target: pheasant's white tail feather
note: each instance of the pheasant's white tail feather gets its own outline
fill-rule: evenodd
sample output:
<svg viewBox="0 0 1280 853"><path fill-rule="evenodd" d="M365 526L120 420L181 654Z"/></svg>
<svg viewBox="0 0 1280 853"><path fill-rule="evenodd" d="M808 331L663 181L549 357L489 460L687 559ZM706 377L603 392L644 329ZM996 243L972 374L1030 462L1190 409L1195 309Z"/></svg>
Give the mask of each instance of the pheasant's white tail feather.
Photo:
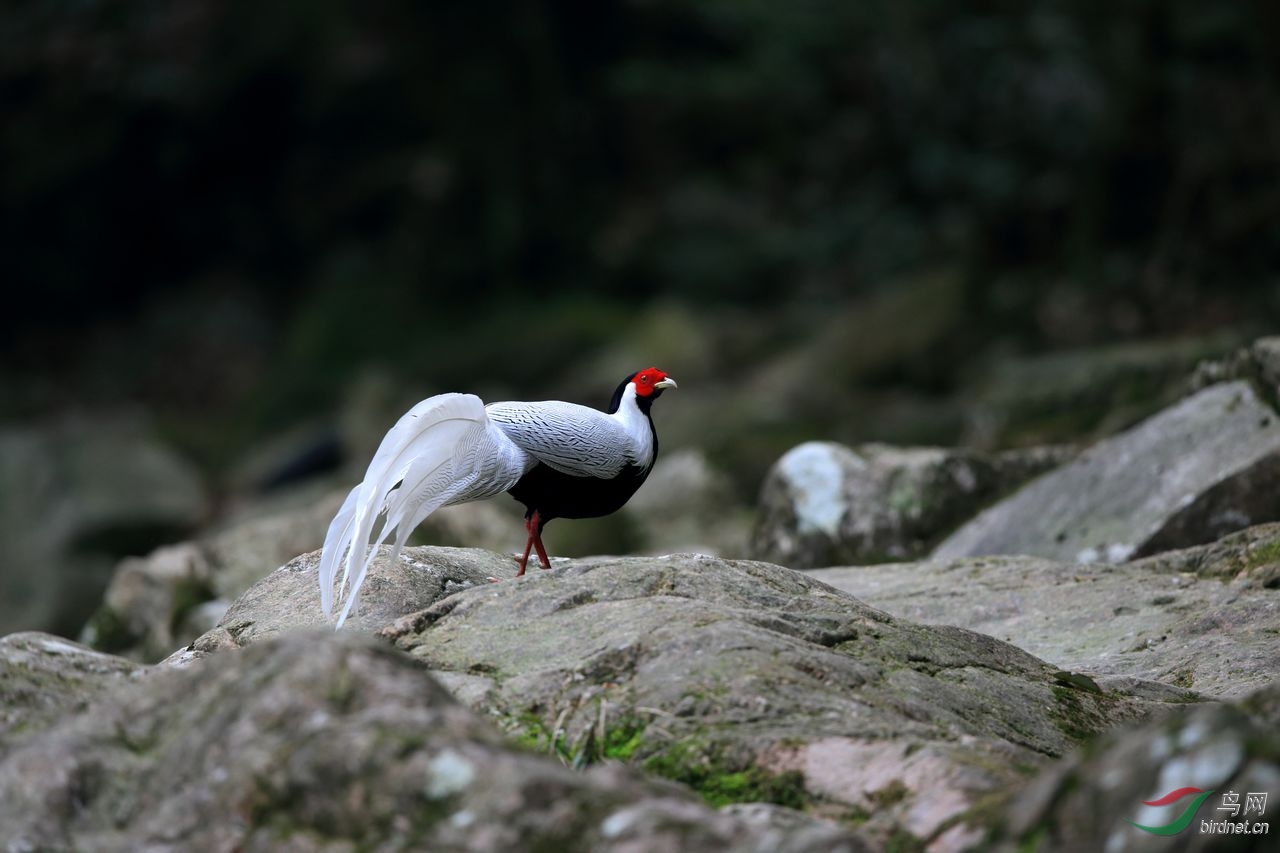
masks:
<svg viewBox="0 0 1280 853"><path fill-rule="evenodd" d="M432 490L420 505L412 494L407 494L394 504L394 508L389 507L387 520L358 573L352 586L352 593L347 599L336 623L336 628L341 628L357 599L356 592L362 583L380 547L392 531L396 531L396 536L389 558L394 564L413 529L435 510L452 502L469 484L469 480L452 484L437 493ZM413 519L407 524L404 520L405 514L413 511Z"/></svg>
<svg viewBox="0 0 1280 853"><path fill-rule="evenodd" d="M319 571L321 607L326 617L331 617L333 609L333 585L338 565L351 543L352 523L355 512L355 505L360 489L358 484L349 493L329 526L323 547Z"/></svg>
<svg viewBox="0 0 1280 853"><path fill-rule="evenodd" d="M397 535L390 559L394 563L416 524L404 524L406 515L418 509L421 521L451 497L447 476L448 458L442 461L432 456L414 459L405 472L400 484L389 491L382 502L383 524L375 540L370 544L355 570L352 592L339 615L336 626L341 628L356 600L356 592L362 584L381 546L394 531ZM356 560L348 559L342 585L344 587Z"/></svg>
<svg viewBox="0 0 1280 853"><path fill-rule="evenodd" d="M334 576L340 561L344 569L338 597L351 583L336 623L340 628L350 612L380 545L395 531L394 559L417 524L444 504L490 496L509 489L526 469L527 458L488 418L482 402L475 395L445 394L423 400L398 420L382 441L360 485L354 488L330 527L321 561L321 602L327 616L332 613ZM384 518L381 530L371 543L377 518Z"/></svg>

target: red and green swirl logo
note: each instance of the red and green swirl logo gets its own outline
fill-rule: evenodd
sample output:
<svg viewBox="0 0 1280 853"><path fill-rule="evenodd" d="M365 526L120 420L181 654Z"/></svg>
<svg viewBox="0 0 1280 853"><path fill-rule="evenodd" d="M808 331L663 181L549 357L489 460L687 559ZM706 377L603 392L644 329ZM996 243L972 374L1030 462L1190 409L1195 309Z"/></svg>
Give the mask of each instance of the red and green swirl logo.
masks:
<svg viewBox="0 0 1280 853"><path fill-rule="evenodd" d="M1155 807L1166 806L1192 794L1197 795L1177 819L1169 823L1158 826L1146 826L1131 821L1127 821L1137 828L1151 834L1165 836L1176 834L1186 829L1194 819L1196 812L1203 803L1214 791L1206 791L1193 787L1182 787L1170 792L1159 798L1151 801L1143 801L1144 805Z"/></svg>

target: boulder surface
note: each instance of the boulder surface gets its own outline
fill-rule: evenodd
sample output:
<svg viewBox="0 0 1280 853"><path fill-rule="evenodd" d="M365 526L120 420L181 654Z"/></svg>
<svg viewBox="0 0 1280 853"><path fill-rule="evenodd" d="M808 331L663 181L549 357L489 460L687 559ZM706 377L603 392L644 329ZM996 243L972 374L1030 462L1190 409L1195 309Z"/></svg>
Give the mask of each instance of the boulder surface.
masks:
<svg viewBox="0 0 1280 853"><path fill-rule="evenodd" d="M690 785L714 803L760 799L859 824L872 839L927 842L942 850L960 849L983 835L980 803L1097 732L1192 698L1187 692L1131 683L1106 689L987 636L958 628L920 625L894 618L808 576L775 565L690 555L573 560L561 569L460 592L399 620L381 633L432 669L463 702L490 715L514 737L579 765L614 756Z"/></svg>
<svg viewBox="0 0 1280 853"><path fill-rule="evenodd" d="M1280 491L1273 487L1280 473L1280 418L1246 380L1211 385L1125 432L1095 444L1071 462L1036 479L956 530L934 550L933 557L946 558L992 554L1027 554L1067 562L1119 562L1164 551L1209 542L1253 524L1280 519Z"/></svg>
<svg viewBox="0 0 1280 853"><path fill-rule="evenodd" d="M1077 851L1262 851L1275 849L1275 793L1280 785L1280 685L1273 685L1234 705L1210 704L1183 710L1136 728L1109 733L1050 768L1013 798L998 832L985 848L1002 853L1034 849L1042 853L1073 853ZM1243 830L1257 831L1259 822L1267 825L1265 834L1246 834ZM1146 806L1175 794L1168 803ZM1185 788L1193 789L1180 797L1177 792Z"/></svg>
<svg viewBox="0 0 1280 853"><path fill-rule="evenodd" d="M3 743L19 734L28 734L53 724L69 714L82 710L105 689L121 682L142 669L136 663L114 656L101 653L57 636L36 632L21 632L0 638L0 757L4 752Z"/></svg>
<svg viewBox="0 0 1280 853"><path fill-rule="evenodd" d="M260 643L242 653L217 656L182 670L159 670L127 691L106 694L63 722L24 738L0 739L0 821L9 850L177 851L182 850L304 851L375 850L636 850L861 851L870 849L850 832L800 815L789 824L715 811L686 790L612 763L580 772L510 745L494 727L460 705L418 664L380 642L351 635L303 633Z"/></svg>
<svg viewBox="0 0 1280 853"><path fill-rule="evenodd" d="M961 626L1000 638L1065 669L1092 673L1103 685L1136 679L1189 689L1214 698L1241 697L1276 681L1280 669L1280 524L1267 524L1234 533L1221 541L1118 565L1061 563L1036 557L985 557L812 570L811 575L904 619Z"/></svg>

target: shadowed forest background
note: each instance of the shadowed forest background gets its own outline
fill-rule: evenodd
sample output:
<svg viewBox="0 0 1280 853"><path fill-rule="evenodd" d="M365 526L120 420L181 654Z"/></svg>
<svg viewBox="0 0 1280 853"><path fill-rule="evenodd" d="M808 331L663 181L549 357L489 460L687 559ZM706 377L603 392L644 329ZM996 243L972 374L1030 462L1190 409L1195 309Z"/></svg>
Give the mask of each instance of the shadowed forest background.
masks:
<svg viewBox="0 0 1280 853"><path fill-rule="evenodd" d="M75 423L141 417L204 478L203 524L244 496L307 472L363 467L369 446L333 438L362 417L373 442L412 401L445 390L472 390L488 399L567 399L601 406L624 374L655 363L681 382L657 415L665 448L697 446L728 475L745 503L776 456L805 438L999 446L1082 440L1130 424L1171 397L1198 361L1274 328L1280 313L1280 6L1268 2L982 3L690 0L614 3L101 2L12 4L0 21L0 215L8 309L0 314L0 412L12 448ZM151 530L111 540L88 532L73 547L134 554L185 531ZM47 521L22 487L3 497L9 527Z"/></svg>

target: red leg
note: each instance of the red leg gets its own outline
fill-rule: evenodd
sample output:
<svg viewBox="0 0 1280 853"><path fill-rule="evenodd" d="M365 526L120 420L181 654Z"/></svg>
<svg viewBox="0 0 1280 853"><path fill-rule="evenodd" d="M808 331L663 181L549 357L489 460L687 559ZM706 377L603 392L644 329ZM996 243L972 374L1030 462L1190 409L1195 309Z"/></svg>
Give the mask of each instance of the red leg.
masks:
<svg viewBox="0 0 1280 853"><path fill-rule="evenodd" d="M536 529L532 519L526 519L526 528L529 534L524 552L518 562L519 568L516 577L524 576L530 552L537 538ZM539 552L541 552L541 546L539 542Z"/></svg>
<svg viewBox="0 0 1280 853"><path fill-rule="evenodd" d="M524 552L518 561L519 568L516 577L524 576L531 550L536 550L542 568L547 569L551 568L549 560L540 536L542 524L538 511L534 511L526 520L526 529L529 534Z"/></svg>
<svg viewBox="0 0 1280 853"><path fill-rule="evenodd" d="M533 543L543 569L549 569L551 566L546 552L540 537L540 533L535 533Z"/></svg>

